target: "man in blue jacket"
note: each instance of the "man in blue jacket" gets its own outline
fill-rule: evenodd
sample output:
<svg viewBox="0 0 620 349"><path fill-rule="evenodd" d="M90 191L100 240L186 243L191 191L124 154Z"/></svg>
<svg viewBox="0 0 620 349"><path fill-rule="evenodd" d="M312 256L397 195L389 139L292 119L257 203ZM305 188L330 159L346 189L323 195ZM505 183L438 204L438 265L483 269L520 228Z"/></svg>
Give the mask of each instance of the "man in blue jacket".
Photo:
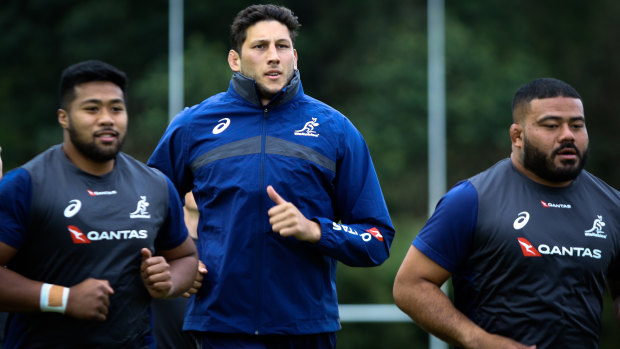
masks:
<svg viewBox="0 0 620 349"><path fill-rule="evenodd" d="M238 13L231 27L232 48L227 58L233 73L228 90L181 112L167 129L148 163L166 173L172 180L181 196L192 190L200 212L198 247L201 259L209 270L197 295L190 300L184 326L185 330L198 331L204 348L236 347L269 348L331 348L335 346L335 332L340 328L335 281L337 260L352 266L377 266L388 257L394 231L366 143L361 135L346 117L331 107L304 94L297 68L297 53L293 45L299 22L288 8L271 5L253 5Z"/></svg>

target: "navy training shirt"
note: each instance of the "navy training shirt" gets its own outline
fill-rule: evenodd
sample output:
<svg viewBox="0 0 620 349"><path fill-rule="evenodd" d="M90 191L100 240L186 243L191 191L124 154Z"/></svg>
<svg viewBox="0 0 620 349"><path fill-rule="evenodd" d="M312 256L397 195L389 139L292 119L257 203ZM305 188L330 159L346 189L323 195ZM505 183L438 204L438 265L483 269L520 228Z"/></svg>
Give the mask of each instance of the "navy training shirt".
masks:
<svg viewBox="0 0 620 349"><path fill-rule="evenodd" d="M102 176L90 175L75 167L64 154L61 146L57 144L22 167L8 173L0 183L0 240L19 250L9 264L9 268L31 279L71 287L90 277L108 280L115 292L111 297L108 317L105 322L85 321L56 313L14 313L9 316L6 343L7 347L22 345L26 347L83 347L142 346L146 334L150 329L150 316L148 310L151 299L140 276L141 250L145 246L153 251L175 248L185 240L187 235L180 201L172 185L162 173L145 165L122 153L117 156L114 170Z"/></svg>
<svg viewBox="0 0 620 349"><path fill-rule="evenodd" d="M536 344L538 348L558 348L563 347L598 348L602 302L607 277L619 278L613 268L620 251L620 193L596 177L584 170L569 187L555 188L535 183L516 170L509 159L504 159L489 169L456 185L439 202L435 211L412 244L430 258L452 273L456 307L486 331L506 336L528 345Z"/></svg>

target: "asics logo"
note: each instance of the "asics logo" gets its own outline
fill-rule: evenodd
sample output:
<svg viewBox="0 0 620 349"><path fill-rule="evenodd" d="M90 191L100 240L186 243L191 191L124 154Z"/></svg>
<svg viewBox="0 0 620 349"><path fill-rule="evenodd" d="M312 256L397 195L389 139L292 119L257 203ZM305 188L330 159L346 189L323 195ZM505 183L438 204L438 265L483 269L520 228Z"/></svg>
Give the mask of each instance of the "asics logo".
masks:
<svg viewBox="0 0 620 349"><path fill-rule="evenodd" d="M74 216L78 213L81 208L81 201L76 199L69 201L69 205L65 208L64 212L64 216L68 218L70 218Z"/></svg>
<svg viewBox="0 0 620 349"><path fill-rule="evenodd" d="M516 230L522 229L528 222L530 217L529 213L525 211L519 213L513 224L513 228Z"/></svg>
<svg viewBox="0 0 620 349"><path fill-rule="evenodd" d="M217 125L213 128L212 133L215 134L219 134L223 132L223 131L227 129L231 122L229 118L223 118L219 120Z"/></svg>

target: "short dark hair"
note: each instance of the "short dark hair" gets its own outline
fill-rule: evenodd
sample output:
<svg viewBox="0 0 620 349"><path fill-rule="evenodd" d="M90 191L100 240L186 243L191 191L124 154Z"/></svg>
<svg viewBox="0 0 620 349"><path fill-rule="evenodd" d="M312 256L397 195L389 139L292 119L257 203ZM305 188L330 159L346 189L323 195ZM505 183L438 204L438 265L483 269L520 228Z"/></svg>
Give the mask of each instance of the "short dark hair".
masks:
<svg viewBox="0 0 620 349"><path fill-rule="evenodd" d="M516 119L515 111L524 104L528 104L535 99L541 99L559 97L566 97L578 99L582 99L579 94L572 86L565 82L554 78L539 78L526 83L517 90L513 98L512 107L513 119Z"/></svg>
<svg viewBox="0 0 620 349"><path fill-rule="evenodd" d="M283 24L288 28L291 40L293 44L298 30L301 25L298 21L298 17L294 15L292 11L286 7L270 4L262 4L260 5L252 5L240 11L235 17L231 25L230 40L231 38L231 48L241 55L241 46L247 37L247 29L251 26L260 21L274 20Z"/></svg>
<svg viewBox="0 0 620 349"><path fill-rule="evenodd" d="M84 83L95 81L99 81L112 82L121 88L124 98L126 97L126 91L128 79L125 73L113 66L104 62L97 60L87 60L72 65L68 67L62 72L59 89L59 99L60 107L64 109L68 109L69 105L75 97L75 86Z"/></svg>

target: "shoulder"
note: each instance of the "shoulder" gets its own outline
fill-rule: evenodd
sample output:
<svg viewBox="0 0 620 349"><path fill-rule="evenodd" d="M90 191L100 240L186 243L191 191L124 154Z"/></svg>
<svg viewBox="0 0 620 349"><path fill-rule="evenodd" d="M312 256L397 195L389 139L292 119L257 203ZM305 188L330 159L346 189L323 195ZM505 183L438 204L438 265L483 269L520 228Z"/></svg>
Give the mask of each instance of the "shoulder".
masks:
<svg viewBox="0 0 620 349"><path fill-rule="evenodd" d="M321 101L306 94L301 94L295 101L298 105L314 112L326 115L327 116L335 118L346 118L343 114L334 108L324 102Z"/></svg>
<svg viewBox="0 0 620 349"><path fill-rule="evenodd" d="M0 181L0 197L4 197L10 192L15 192L20 190L19 188L29 187L31 184L31 178L30 173L23 168L17 168L8 172L4 175Z"/></svg>
<svg viewBox="0 0 620 349"><path fill-rule="evenodd" d="M467 214L471 208L477 208L478 202L478 193L476 189L469 180L463 180L454 185L441 199L437 206L437 210L444 210L449 213L458 215Z"/></svg>
<svg viewBox="0 0 620 349"><path fill-rule="evenodd" d="M603 195L616 202L616 204L620 204L620 192L604 181L598 177L587 171L584 169L574 184L579 185L589 192L597 192Z"/></svg>
<svg viewBox="0 0 620 349"><path fill-rule="evenodd" d="M354 124L352 123L350 119L338 110L324 102L303 93L294 103L293 108L298 108L303 110L304 114L308 114L308 118L316 118L318 122L329 128L333 132L342 133L345 135L357 135L361 138L361 134Z"/></svg>
<svg viewBox="0 0 620 349"><path fill-rule="evenodd" d="M165 183L167 178L161 171L155 168L149 166L137 160L131 156L121 151L117 156L117 165L120 171L126 172L130 172L133 180L145 180L148 178L156 179L158 181Z"/></svg>
<svg viewBox="0 0 620 349"><path fill-rule="evenodd" d="M233 109L235 97L227 92L221 92L210 97L204 100L200 103L189 107L186 107L177 114L173 119L170 126L176 127L191 126L192 122L198 117L205 115L218 113L224 110L229 110Z"/></svg>
<svg viewBox="0 0 620 349"><path fill-rule="evenodd" d="M507 180L506 176L510 176L517 171L513 166L510 158L506 158L499 161L489 168L469 178L469 182L478 190L487 187L496 187L499 183L508 181Z"/></svg>
<svg viewBox="0 0 620 349"><path fill-rule="evenodd" d="M49 167L50 164L59 164L60 162L58 158L60 156L64 156L61 144L57 144L49 148L43 152L39 154L33 158L21 167L22 168L30 173L36 173L37 170L50 168Z"/></svg>

